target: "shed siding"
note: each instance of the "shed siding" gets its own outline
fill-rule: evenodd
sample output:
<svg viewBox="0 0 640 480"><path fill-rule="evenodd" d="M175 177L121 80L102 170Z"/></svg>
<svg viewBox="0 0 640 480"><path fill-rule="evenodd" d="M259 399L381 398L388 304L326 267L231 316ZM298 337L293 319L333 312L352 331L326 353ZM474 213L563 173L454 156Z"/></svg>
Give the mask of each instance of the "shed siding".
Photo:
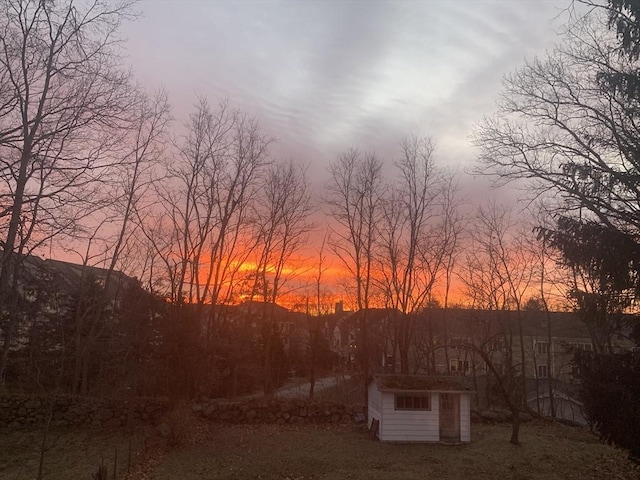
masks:
<svg viewBox="0 0 640 480"><path fill-rule="evenodd" d="M460 442L470 442L471 440L470 410L470 394L460 394Z"/></svg>
<svg viewBox="0 0 640 480"><path fill-rule="evenodd" d="M367 424L369 428L371 427L372 419L375 418L379 420L379 437L382 438L382 434L383 424L381 416L381 409L382 393L376 388L375 382L371 382L368 387L368 408L367 410L368 414Z"/></svg>
<svg viewBox="0 0 640 480"><path fill-rule="evenodd" d="M382 392L382 409L380 434L380 440L385 441L412 442L439 442L439 399L438 394L430 393L431 401L431 410L427 411L423 410L395 410L394 393L386 392Z"/></svg>

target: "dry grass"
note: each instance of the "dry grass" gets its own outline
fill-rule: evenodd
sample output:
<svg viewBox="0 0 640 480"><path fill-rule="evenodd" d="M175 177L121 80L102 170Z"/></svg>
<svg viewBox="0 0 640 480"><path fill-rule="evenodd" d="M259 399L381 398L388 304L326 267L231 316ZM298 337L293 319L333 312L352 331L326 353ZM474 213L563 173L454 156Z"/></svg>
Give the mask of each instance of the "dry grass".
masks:
<svg viewBox="0 0 640 480"><path fill-rule="evenodd" d="M136 452L141 451L143 440L139 435L130 436L122 429L107 430L94 428L80 428L72 430L66 428L50 430L46 447L43 472L45 480L91 479L103 462L109 473L108 478L112 478L114 463L117 454L117 470L121 473L126 472L129 460L129 447L131 439L132 464L135 460ZM42 429L29 429L25 430L0 430L0 478L4 480L32 480L37 478L42 433Z"/></svg>
<svg viewBox="0 0 640 480"><path fill-rule="evenodd" d="M623 453L601 444L589 433L580 429L560 425L534 424L522 426L522 446L516 447L508 443L509 425L473 425L473 443L463 446L382 444L368 439L364 432L351 428L334 428L274 426L232 426L212 425L208 439L200 444L168 452L154 470L156 480L183 479L352 479L420 479L427 478L450 479L581 479L632 479L640 476L627 461Z"/></svg>
<svg viewBox="0 0 640 480"><path fill-rule="evenodd" d="M185 480L200 479L367 479L421 479L425 478L477 480L488 479L640 479L640 473L628 463L623 453L602 444L586 430L561 425L527 424L522 427L522 447L515 447L508 443L509 425L472 425L472 444L463 446L383 444L369 439L360 428L343 427L254 425L232 426L190 421L190 433L173 447L167 446L167 440L155 437L147 441L147 449L143 448L144 431L134 437L134 452L141 451L139 466L127 479ZM103 458L111 479L114 453L117 446L121 474L127 468L128 435L122 430L104 431L87 429L52 431L45 459L45 479L91 479ZM34 479L37 468L38 446L41 438L38 431L0 431L0 476L3 480Z"/></svg>

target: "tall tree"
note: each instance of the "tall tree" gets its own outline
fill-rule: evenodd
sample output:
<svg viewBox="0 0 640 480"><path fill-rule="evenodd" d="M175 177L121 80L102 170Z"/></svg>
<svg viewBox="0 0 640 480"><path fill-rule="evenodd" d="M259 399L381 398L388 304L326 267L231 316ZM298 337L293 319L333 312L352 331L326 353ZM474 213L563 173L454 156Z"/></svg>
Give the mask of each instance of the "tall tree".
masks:
<svg viewBox="0 0 640 480"><path fill-rule="evenodd" d="M110 172L110 166L118 160L111 155L121 138L120 129L125 124L133 90L128 72L120 67L116 35L121 22L131 16L129 2L119 2L112 6L99 1L78 5L71 1L4 1L0 5L0 84L0 182L2 251L0 255L0 305L6 306L9 293L19 274L20 258L49 238L72 234L82 219L99 207L100 185ZM17 326L8 308L1 312L0 326L3 337L2 356L0 360L0 380L4 377L10 344Z"/></svg>
<svg viewBox="0 0 640 480"><path fill-rule="evenodd" d="M400 370L404 375L409 373L409 353L415 337L417 316L432 297L434 285L443 263L446 247L443 241L444 230L438 224L443 216L443 176L435 167L434 152L435 147L431 139L415 137L406 138L401 144L402 155L397 164L400 179L382 203L382 215L379 230L378 268L381 278L381 285L387 305L398 313L394 323L396 329L395 336L400 362Z"/></svg>
<svg viewBox="0 0 640 480"><path fill-rule="evenodd" d="M310 384L309 397L313 399L315 391L315 385L318 369L325 367L328 362L323 361L329 354L328 336L329 332L325 332L325 317L331 312L331 307L327 297L327 293L323 284L325 275L328 268L324 251L327 239L326 234L318 250L317 263L317 267L313 279L312 291L306 298L306 309L308 336L307 354L309 369L309 380Z"/></svg>
<svg viewBox="0 0 640 480"><path fill-rule="evenodd" d="M525 179L535 195L553 195L556 201L551 206L557 225L542 232L549 244L562 252L566 267L575 271L577 280L571 293L584 319L595 323L612 320L604 331L615 327L615 317L608 314L613 304L624 307L625 299L640 292L640 276L638 272L637 246L640 229L640 185L639 181L640 156L638 120L639 97L626 88L638 71L633 54L627 55L628 47L620 45L615 33L608 30L606 26L617 10L624 16L631 14L625 2L611 2L610 18L598 8L568 25L564 43L543 58L530 61L523 67L506 77L498 114L484 121L478 132L477 142L481 149L482 171L506 181ZM596 334L594 344L603 344Z"/></svg>
<svg viewBox="0 0 640 480"><path fill-rule="evenodd" d="M444 316L443 327L444 350L446 367L448 372L450 367L448 342L449 340L447 328L447 316L449 308L451 290L457 262L461 253L462 237L466 227L467 220L461 212L461 207L463 200L458 196L459 189L458 178L453 172L447 177L443 197L443 218L442 225L444 253L443 264L444 276L443 312Z"/></svg>
<svg viewBox="0 0 640 480"><path fill-rule="evenodd" d="M122 138L122 145L119 152L122 157L118 166L119 182L114 182L111 189L113 202L104 209L105 221L100 222L91 236L95 238L102 225L115 232L106 237L103 244L103 250L100 254L105 265L101 294L95 311L90 315L76 316L74 375L73 389L86 395L88 387L88 366L98 341L107 325L102 317L109 304L119 301L126 287L122 281L122 276L118 274L117 267L126 268L131 259L125 259L123 253L134 239L134 234L139 226L135 222L135 212L144 210L150 200L144 198L153 181L153 173L159 161L169 120L169 108L166 94L160 91L152 97L140 92L136 102L130 106L130 125ZM87 266L92 245L90 239L83 265Z"/></svg>
<svg viewBox="0 0 640 480"><path fill-rule="evenodd" d="M365 154L353 149L340 156L330 167L331 178L327 187L328 193L327 201L329 210L337 225L332 231L333 237L329 245L349 273L350 280L354 283L356 309L363 311L359 327L363 341L359 353L364 376L365 392L367 391L370 372L370 361L368 348L369 340L367 331L369 310L373 294L373 280L375 265L374 251L377 235L377 223L380 217L381 199L383 193L382 174L382 162L372 154Z"/></svg>
<svg viewBox="0 0 640 480"><path fill-rule="evenodd" d="M638 261L640 225L640 136L638 117L640 107L638 57L640 50L638 16L640 4L633 0L612 0L605 2L581 1L591 7L586 15L570 21L561 44L543 58L530 61L505 79L502 99L496 116L485 120L478 132L477 142L481 149L482 171L496 176L504 181L525 180L537 195L548 193L556 199L552 212L556 220L556 226L541 229L543 239L562 253L563 263L574 275L575 282L571 294L577 309L589 327L594 346L601 352L610 350L612 332L619 326L622 313L634 305L640 293L640 273ZM578 359L578 371L588 396L601 394L598 390L619 375L631 374L635 367L612 354L595 353L593 358ZM620 435L619 424L592 415L591 420L604 438L628 449L628 436ZM635 399L634 388L623 387L619 398ZM638 423L627 418L624 423L631 425ZM585 397L586 403L599 400Z"/></svg>
<svg viewBox="0 0 640 480"><path fill-rule="evenodd" d="M264 183L255 206L255 233L256 249L254 286L252 290L262 302L263 344L263 370L264 394L270 394L275 386L272 361L278 337L282 335L274 310L285 283L300 273L300 265L296 265L295 254L300 254L312 227L310 219L312 208L307 177L304 168L295 165L292 161L274 163L267 172Z"/></svg>
<svg viewBox="0 0 640 480"><path fill-rule="evenodd" d="M526 237L520 226L512 220L511 211L492 202L488 206L479 208L475 228L472 234L473 242L470 247L462 280L473 302L473 307L491 310L515 310L515 325L505 321L500 330L485 337L481 346L475 348L475 352L485 361L489 369L496 379L505 402L512 413L512 433L511 442L517 444L519 440L519 414L526 406L526 354L523 331L523 312L525 304L525 297L534 286L535 276L535 260L528 248ZM497 369L489 355L496 340L500 340L503 348L504 368L502 372Z"/></svg>
<svg viewBox="0 0 640 480"><path fill-rule="evenodd" d="M192 358L194 362L190 370L190 393L195 395L202 384L214 387L216 371L216 339L227 311L219 306L233 300L241 269L256 245L251 214L258 191L269 163L268 150L271 139L263 134L257 121L243 112L234 110L224 101L214 110L205 99L200 99L187 123L185 136L179 140L173 151L175 157L166 159L165 174L153 184L158 201L154 209L139 217L143 232L154 251L155 273L164 279L164 293L176 307L168 312L177 324L183 320L193 328ZM204 330L199 327L197 322L204 322Z"/></svg>

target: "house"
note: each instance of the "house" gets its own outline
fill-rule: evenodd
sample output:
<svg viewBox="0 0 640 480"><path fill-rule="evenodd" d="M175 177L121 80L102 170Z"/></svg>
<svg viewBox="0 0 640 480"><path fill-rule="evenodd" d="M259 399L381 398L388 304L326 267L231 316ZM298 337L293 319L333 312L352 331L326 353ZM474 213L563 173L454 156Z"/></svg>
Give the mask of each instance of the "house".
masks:
<svg viewBox="0 0 640 480"><path fill-rule="evenodd" d="M515 354L518 370L523 369L526 378L544 381L549 378L567 383L572 382L572 363L575 350L594 350L589 329L576 313L568 312L547 312L535 310L515 311L497 311L466 309L429 309L424 312L424 330L430 333L434 361L433 369L437 372L450 372L456 375L480 375L488 373L486 363L475 354L480 348L491 355L494 364L499 370L503 367L501 358L508 348ZM630 328L622 325L619 331L612 334L611 346L614 351L624 351L633 348L633 342L628 335ZM519 360L521 348L524 352L524 366Z"/></svg>
<svg viewBox="0 0 640 480"><path fill-rule="evenodd" d="M406 364L406 373L426 375L447 375L459 377L462 383L478 393L473 396L473 408L482 409L501 401L497 392L495 375L524 373L528 387L527 402L532 409L544 415L550 415L577 423L584 423L580 401L573 383L573 357L576 350L594 350L589 329L577 314L566 312L548 312L530 309L519 312L453 308L448 309L428 308L411 319L411 337ZM401 371L398 335L402 313L390 309L371 309L367 312L368 348L362 350L361 319L363 312L355 312L339 321L334 337L348 340L333 345L348 345L351 356L357 359L356 353L369 352L369 370L374 374L393 374ZM616 352L633 348L628 326L613 334L609 343Z"/></svg>
<svg viewBox="0 0 640 480"><path fill-rule="evenodd" d="M18 299L12 313L18 319L10 347L11 350L24 349L37 329L43 335L42 329L52 328L60 321L70 321L80 302L84 302L85 308L90 308L92 302L97 302L99 291L106 288L103 297L103 315L106 319L121 303L125 292L128 288L139 284L138 280L116 270L110 271L103 268L50 259L42 259L34 255L19 256L20 266L16 292ZM109 276L109 285L104 284Z"/></svg>
<svg viewBox="0 0 640 480"><path fill-rule="evenodd" d="M456 378L448 377L412 375L379 375L373 377L368 387L368 425L381 441L390 442L425 442L466 443L470 442L470 408L472 391L466 388Z"/></svg>
<svg viewBox="0 0 640 480"><path fill-rule="evenodd" d="M100 375L104 391L113 391L113 378L123 378L122 372L115 372L115 359L121 358L133 324L129 322L125 329L125 312L131 315L141 298L137 292L141 289L138 280L118 271L27 255L14 254L12 258L16 267L9 292L13 301L0 306L0 333L5 351L4 381L13 388L39 391L64 384L72 391L79 389L84 393L98 384L93 380ZM111 376L107 379L107 370Z"/></svg>
<svg viewBox="0 0 640 480"><path fill-rule="evenodd" d="M361 329L363 322L366 322L367 328L369 364L375 366L392 356L391 340L394 336L394 323L400 314L399 310L390 308L371 308L354 312L342 312L334 324L331 335L331 347L341 360L343 364L347 369L358 368L362 361L363 347L363 333ZM378 370L374 368L373 370L376 374Z"/></svg>

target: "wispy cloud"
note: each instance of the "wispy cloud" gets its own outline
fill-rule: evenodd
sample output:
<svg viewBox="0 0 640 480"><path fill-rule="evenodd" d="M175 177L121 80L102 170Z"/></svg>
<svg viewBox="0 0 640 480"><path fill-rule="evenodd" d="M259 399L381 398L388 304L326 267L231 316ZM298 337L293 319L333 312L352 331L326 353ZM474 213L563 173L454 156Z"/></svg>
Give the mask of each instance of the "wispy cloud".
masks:
<svg viewBox="0 0 640 480"><path fill-rule="evenodd" d="M186 115L197 93L213 99L228 96L233 104L259 117L266 131L279 140L275 153L311 162L314 175L322 176L328 162L352 144L391 157L401 137L411 133L432 135L440 146L439 155L448 163L468 163L474 157L467 137L473 123L492 110L502 75L516 67L526 57L545 50L555 39L554 30L562 21L553 19L566 7L568 1L434 1L365 1L197 2L146 1L140 4L144 17L127 28L129 58L142 82L154 86L161 84L169 91L178 117Z"/></svg>

